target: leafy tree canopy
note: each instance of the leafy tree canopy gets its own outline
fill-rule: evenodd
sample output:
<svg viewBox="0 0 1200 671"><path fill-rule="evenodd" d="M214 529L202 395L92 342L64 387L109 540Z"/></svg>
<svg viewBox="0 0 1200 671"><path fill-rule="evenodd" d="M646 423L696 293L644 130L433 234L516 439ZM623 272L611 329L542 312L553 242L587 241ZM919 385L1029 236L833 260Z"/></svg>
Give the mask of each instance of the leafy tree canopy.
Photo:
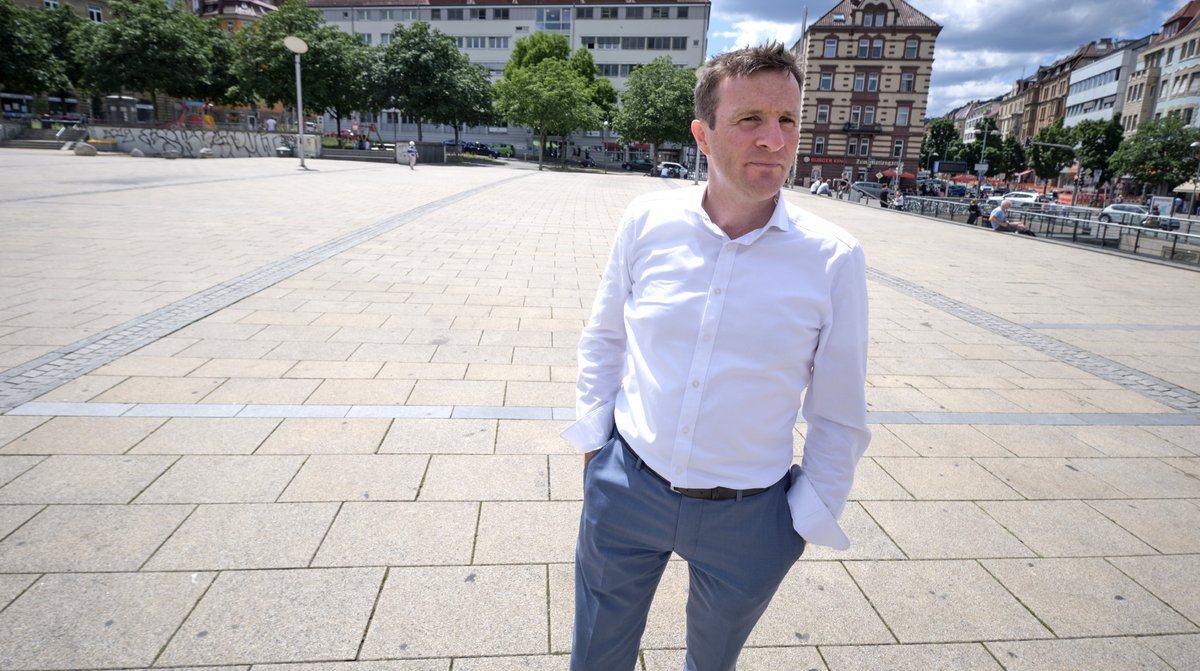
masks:
<svg viewBox="0 0 1200 671"><path fill-rule="evenodd" d="M1109 175L1108 163L1111 157L1117 150L1122 142L1123 132L1119 113L1107 121L1093 120L1085 120L1073 127L1072 132L1075 142L1080 148L1078 154L1081 169L1089 173L1097 169L1101 170L1103 175Z"/></svg>
<svg viewBox="0 0 1200 671"><path fill-rule="evenodd" d="M538 32L519 39L515 42L509 60L504 67L503 74L505 78L509 78L516 70L531 67L545 60L551 59L565 61L570 57L570 45L566 36L558 33ZM575 63L576 72L586 78L587 74L581 71L586 69L586 65L582 60ZM587 78L584 82L590 84L591 79Z"/></svg>
<svg viewBox="0 0 1200 671"><path fill-rule="evenodd" d="M507 75L495 84L496 106L498 111L512 123L535 129L541 141L540 168L548 135L565 136L580 128L594 127L599 124L599 111L591 101L591 93L586 81L563 59L546 59L531 66L512 69L511 76Z"/></svg>
<svg viewBox="0 0 1200 671"><path fill-rule="evenodd" d="M1038 178L1045 180L1055 179L1059 175L1063 168L1073 163L1075 158L1074 150L1066 148L1042 146L1036 143L1047 143L1074 146L1071 130L1063 127L1063 121L1060 117L1053 124L1046 126L1039 130L1034 139L1035 143L1030 150L1030 163Z"/></svg>
<svg viewBox="0 0 1200 671"><path fill-rule="evenodd" d="M33 93L38 93L66 87L70 84L62 59L56 57L57 50L45 28L49 22L43 16L48 13L35 8L17 5L10 0L0 0L0 81L6 88ZM70 12L66 7L60 10Z"/></svg>
<svg viewBox="0 0 1200 671"><path fill-rule="evenodd" d="M690 128L694 113L693 99L696 77L694 70L676 68L669 56L662 56L631 72L625 91L621 95L621 106L614 116L614 128L625 141L651 143L659 145L669 142L688 144L692 139Z"/></svg>
<svg viewBox="0 0 1200 671"><path fill-rule="evenodd" d="M1157 185L1166 185L1172 188L1192 178L1197 170L1196 150L1191 148L1191 144L1200 140L1200 129L1185 125L1179 115L1168 115L1159 119L1148 120L1140 125L1136 133L1122 141L1119 147L1109 160L1109 167L1113 175L1120 176L1128 175L1136 181Z"/></svg>
<svg viewBox="0 0 1200 671"><path fill-rule="evenodd" d="M456 92L456 79L469 63L465 56L457 49L453 38L434 29L426 22L417 22L407 26L397 24L383 53L381 83L391 94L390 104L414 116L418 123L418 138L422 135L420 124L424 121L456 115L447 113L447 102Z"/></svg>

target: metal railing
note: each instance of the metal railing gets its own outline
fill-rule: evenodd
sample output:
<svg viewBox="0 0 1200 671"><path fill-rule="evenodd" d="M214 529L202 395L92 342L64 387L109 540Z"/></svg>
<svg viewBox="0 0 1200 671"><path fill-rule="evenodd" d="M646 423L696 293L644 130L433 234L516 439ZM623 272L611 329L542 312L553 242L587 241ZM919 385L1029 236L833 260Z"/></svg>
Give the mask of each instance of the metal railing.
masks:
<svg viewBox="0 0 1200 671"><path fill-rule="evenodd" d="M1200 267L1200 222L1164 217L1157 218L1160 223L1167 219L1168 227L1158 228L1111 222L1102 222L1097 219L1098 211L1094 209L1047 204L1033 207L1011 207L1007 217L1010 223L1021 223L1038 236L1089 247L1098 247L1137 257L1146 257ZM965 222L968 217L968 200L959 199L907 197L905 211L951 221ZM988 227L989 208L981 206L982 215L976 223L982 227Z"/></svg>

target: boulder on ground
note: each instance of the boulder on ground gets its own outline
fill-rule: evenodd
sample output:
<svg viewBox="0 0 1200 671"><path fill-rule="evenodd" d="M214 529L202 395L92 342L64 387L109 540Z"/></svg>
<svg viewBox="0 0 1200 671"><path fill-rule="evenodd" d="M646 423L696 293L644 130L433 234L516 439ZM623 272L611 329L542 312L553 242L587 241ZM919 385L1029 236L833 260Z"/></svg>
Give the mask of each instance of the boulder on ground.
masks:
<svg viewBox="0 0 1200 671"><path fill-rule="evenodd" d="M74 154L81 156L96 156L98 153L95 147L86 143L77 143L74 149Z"/></svg>
<svg viewBox="0 0 1200 671"><path fill-rule="evenodd" d="M132 157L144 157L145 155L143 151L138 148L135 148L130 151L129 155Z"/></svg>
<svg viewBox="0 0 1200 671"><path fill-rule="evenodd" d="M204 159L213 158L214 154L212 149L208 147L204 147L199 150L199 158Z"/></svg>
<svg viewBox="0 0 1200 671"><path fill-rule="evenodd" d="M162 157L166 159L171 159L171 160L180 158L181 154L178 150L167 150L162 153Z"/></svg>

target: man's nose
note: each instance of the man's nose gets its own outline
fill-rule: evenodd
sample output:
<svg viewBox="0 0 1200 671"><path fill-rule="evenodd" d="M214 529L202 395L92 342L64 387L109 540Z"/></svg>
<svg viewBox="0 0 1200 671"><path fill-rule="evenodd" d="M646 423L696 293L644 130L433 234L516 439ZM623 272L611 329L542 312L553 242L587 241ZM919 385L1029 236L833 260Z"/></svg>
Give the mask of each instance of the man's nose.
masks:
<svg viewBox="0 0 1200 671"><path fill-rule="evenodd" d="M780 120L776 119L766 121L760 128L760 132L757 141L758 146L773 152L780 150L785 145L787 137Z"/></svg>

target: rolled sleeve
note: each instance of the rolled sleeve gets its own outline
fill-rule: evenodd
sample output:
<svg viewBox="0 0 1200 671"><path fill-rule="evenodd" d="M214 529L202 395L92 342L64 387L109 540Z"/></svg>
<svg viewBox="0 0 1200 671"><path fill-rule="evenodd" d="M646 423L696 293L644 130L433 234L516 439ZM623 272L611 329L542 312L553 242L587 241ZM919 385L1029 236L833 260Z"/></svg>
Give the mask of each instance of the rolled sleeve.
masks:
<svg viewBox="0 0 1200 671"><path fill-rule="evenodd" d="M831 281L831 312L827 323L823 326L814 357L811 382L804 399L803 413L807 426L804 454L800 468L793 471L793 485L788 494L794 528L807 542L846 550L851 543L837 524L852 486L856 465L869 443L870 433L867 427L865 391L868 330L868 313L864 255L860 246L856 245L839 260Z"/></svg>

